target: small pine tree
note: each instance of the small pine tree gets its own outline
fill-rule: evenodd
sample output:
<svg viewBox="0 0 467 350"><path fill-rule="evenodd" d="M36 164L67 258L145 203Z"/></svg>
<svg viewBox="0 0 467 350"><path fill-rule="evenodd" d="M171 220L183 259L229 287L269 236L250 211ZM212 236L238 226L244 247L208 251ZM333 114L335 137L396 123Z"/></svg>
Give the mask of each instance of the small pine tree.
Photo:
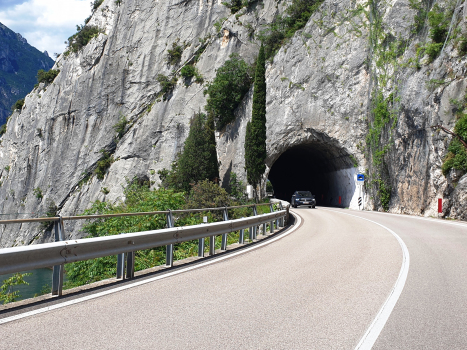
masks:
<svg viewBox="0 0 467 350"><path fill-rule="evenodd" d="M205 114L199 113L192 118L189 134L185 142L183 150L178 156L170 171L164 169L159 172L163 186L189 192L192 185L203 180L218 181L219 173L214 130L214 121L212 117L207 118Z"/></svg>
<svg viewBox="0 0 467 350"><path fill-rule="evenodd" d="M260 185L262 176L266 169L265 160L267 155L266 150L266 91L265 68L265 54L263 45L261 45L256 66L254 88L252 112L252 119L247 124L245 140L245 166L247 173L247 180L254 188L256 193L258 185Z"/></svg>

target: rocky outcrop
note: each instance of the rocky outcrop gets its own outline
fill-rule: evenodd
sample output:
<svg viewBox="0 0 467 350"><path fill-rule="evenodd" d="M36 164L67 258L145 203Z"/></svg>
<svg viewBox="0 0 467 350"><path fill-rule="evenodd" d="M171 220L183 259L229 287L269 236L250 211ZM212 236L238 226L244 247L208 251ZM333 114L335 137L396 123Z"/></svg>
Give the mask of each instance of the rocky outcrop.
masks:
<svg viewBox="0 0 467 350"><path fill-rule="evenodd" d="M54 62L46 53L41 52L27 43L26 39L19 34L12 31L0 23L0 125L4 124L7 118L11 113L11 108L15 102L28 94L34 86L36 82L36 77L38 69L48 70L53 66Z"/></svg>
<svg viewBox="0 0 467 350"><path fill-rule="evenodd" d="M122 183L134 177L148 177L155 187L160 183L156 171L170 166L188 134L190 117L205 106L204 86L179 80L172 92L163 97L157 77L161 74L169 76L200 53L196 66L206 81L213 80L217 68L235 51L251 64L258 51L258 41L252 40L252 30L257 33L287 5L269 0L257 3L235 15L219 1L144 2L125 0L119 6L112 0L105 0L88 23L99 27L104 31L79 52L57 60L55 67L61 72L50 86L42 84L27 96L23 110L13 114L0 146L0 211L18 218L17 213L43 214L51 203L55 203L62 215L79 214L95 200L117 201L122 198ZM373 181L366 186L365 206L370 209L382 208L374 182L381 170L390 188L389 211L434 216L438 197L446 197L449 216L465 219L465 176L453 191L445 191L449 184L440 169L450 138L446 135L432 130L429 126L441 123L451 129L456 119L450 111L450 100L465 95L465 58L460 57L452 42L448 43L439 57L431 63L411 64L419 46L427 40L428 29L413 35L411 26L414 13L407 0L395 0L388 4L380 4L375 15L364 1L345 0L340 2L325 1L304 27L290 39L267 65L267 174L285 151L299 149L323 166L321 177L326 180L328 204L334 204L340 196L345 206L355 207L359 192L352 178L357 171L368 172ZM224 185L231 170L244 179L243 144L246 124L251 115L251 89L236 112L238 118L218 134L218 153ZM51 235L36 225L0 227L2 246L48 241ZM381 149L370 149L364 140L374 126L372 110L378 92L386 99L390 96L391 121L381 129ZM386 45L381 33L406 43L395 59L381 60ZM91 175L102 155L101 149L112 153L114 159L103 180ZM184 47L179 65L168 65L167 50L175 41ZM67 223L66 231L70 238L83 235L76 224ZM124 116L128 121L124 133L118 138L114 127ZM373 155L382 150L383 167L374 166ZM371 39L376 30L380 35L377 46ZM461 29L464 16L459 16Z"/></svg>

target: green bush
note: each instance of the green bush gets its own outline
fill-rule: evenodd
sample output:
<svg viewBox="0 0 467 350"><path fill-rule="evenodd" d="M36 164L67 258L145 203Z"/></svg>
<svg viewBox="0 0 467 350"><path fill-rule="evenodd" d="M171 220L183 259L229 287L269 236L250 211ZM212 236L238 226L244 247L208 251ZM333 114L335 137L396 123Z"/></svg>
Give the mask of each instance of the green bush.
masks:
<svg viewBox="0 0 467 350"><path fill-rule="evenodd" d="M466 55L467 53L467 36L462 36L459 41L457 46L458 50L461 55Z"/></svg>
<svg viewBox="0 0 467 350"><path fill-rule="evenodd" d="M292 37L296 31L304 27L313 13L317 10L324 0L293 0L291 5L285 11L286 16L279 16L264 30L258 35L258 39L262 41L265 47L265 51L266 59L273 57L287 39Z"/></svg>
<svg viewBox="0 0 467 350"><path fill-rule="evenodd" d="M16 286L24 284L28 285L29 283L24 280L24 277L30 276L32 273L16 273L8 279L3 280L2 284L0 287L0 299L5 304L16 301L17 299L21 297L19 291L14 291L14 286Z"/></svg>
<svg viewBox="0 0 467 350"><path fill-rule="evenodd" d="M0 136L1 136L6 132L7 128L7 124L6 123L0 126Z"/></svg>
<svg viewBox="0 0 467 350"><path fill-rule="evenodd" d="M38 187L37 187L33 189L33 193L34 195L37 199L41 199L43 198L43 194L41 189Z"/></svg>
<svg viewBox="0 0 467 350"><path fill-rule="evenodd" d="M181 59L182 54L184 49L181 45L178 44L178 41L177 41L172 44L172 49L169 49L168 52L167 56L167 60L170 65L174 65L179 63Z"/></svg>
<svg viewBox="0 0 467 350"><path fill-rule="evenodd" d="M100 6L103 2L105 0L93 0L95 1L91 2L91 6L92 12L95 12Z"/></svg>
<svg viewBox="0 0 467 350"><path fill-rule="evenodd" d="M195 76L196 72L196 68L194 66L190 65L186 65L181 69L180 74L185 78L190 78L194 76Z"/></svg>
<svg viewBox="0 0 467 350"><path fill-rule="evenodd" d="M70 51L75 53L79 51L88 44L91 39L98 36L101 31L97 26L77 25L77 33L69 37L67 42L68 48L67 52L64 54L69 54Z"/></svg>
<svg viewBox="0 0 467 350"><path fill-rule="evenodd" d="M198 182L194 184L190 192L185 208L189 209L204 208L213 208L220 207L231 206L232 202L230 196L225 189L221 187L217 184L206 179Z"/></svg>
<svg viewBox="0 0 467 350"><path fill-rule="evenodd" d="M429 59L430 62L437 58L440 53L443 46L443 43L430 43L425 46L425 53L428 55Z"/></svg>
<svg viewBox="0 0 467 350"><path fill-rule="evenodd" d="M128 126L128 121L125 116L121 116L121 117L117 123L113 126L114 131L117 133L117 139L121 139L123 136L126 129L127 124Z"/></svg>
<svg viewBox="0 0 467 350"><path fill-rule="evenodd" d="M162 74L157 75L157 80L160 84L161 86L161 90L159 94L160 95L162 95L164 100L166 100L175 87L178 80L177 76L174 75L170 78Z"/></svg>
<svg viewBox="0 0 467 350"><path fill-rule="evenodd" d="M43 82L47 84L48 84L52 83L58 74L59 74L60 70L56 70L52 69L47 72L46 72L42 69L38 71L37 75L37 79L38 83L42 83Z"/></svg>
<svg viewBox="0 0 467 350"><path fill-rule="evenodd" d="M137 181L128 182L124 190L125 201L115 204L97 201L92 204L91 208L85 211L83 215L143 212L160 211L182 209L185 204L184 194L164 189L151 190L146 186L139 185ZM91 237L115 235L122 233L147 231L165 228L166 224L166 215L148 215L146 216L118 217L102 219L97 219L87 223L82 229ZM106 257L67 264L65 268L68 280L65 284L66 288L77 286L97 281L115 276L117 259L115 255ZM165 262L165 246L135 252L135 267L136 271L159 265ZM181 258L195 255L196 251L192 249L185 252L180 252L180 245L176 245L176 251L175 258ZM181 226L192 223L189 218L185 220L176 220L175 226Z"/></svg>
<svg viewBox="0 0 467 350"><path fill-rule="evenodd" d="M23 108L25 101L24 97L23 99L21 99L17 100L13 106L12 107L13 111L16 110L21 110Z"/></svg>
<svg viewBox="0 0 467 350"><path fill-rule="evenodd" d="M464 174L467 173L467 151L461 142L457 138L453 138L448 148L448 153L445 158L442 167L442 171L445 176L447 176L451 169L461 170ZM467 141L467 116L465 113L456 123L454 130L459 136L462 140Z"/></svg>
<svg viewBox="0 0 467 350"><path fill-rule="evenodd" d="M238 107L244 96L248 91L252 82L250 67L246 63L238 54L235 53L230 55L230 59L225 62L224 65L217 70L215 79L204 92L209 95L205 109L216 121L216 129L221 130L235 119L234 111Z"/></svg>
<svg viewBox="0 0 467 350"><path fill-rule="evenodd" d="M114 160L113 156L108 152L103 149L99 152L102 154L102 158L97 162L97 166L94 172L96 176L99 180L103 180L107 171L110 167Z"/></svg>

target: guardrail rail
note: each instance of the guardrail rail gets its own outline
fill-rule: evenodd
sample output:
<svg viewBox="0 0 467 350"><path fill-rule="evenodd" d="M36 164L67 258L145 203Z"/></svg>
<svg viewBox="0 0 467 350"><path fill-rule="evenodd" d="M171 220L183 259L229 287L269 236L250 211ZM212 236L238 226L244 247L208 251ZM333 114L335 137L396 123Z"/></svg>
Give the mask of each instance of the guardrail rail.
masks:
<svg viewBox="0 0 467 350"><path fill-rule="evenodd" d="M134 263L135 251L163 246L166 246L166 266L173 267L173 254L174 244L198 239L198 256L203 258L205 247L205 238L209 238L209 255L215 255L215 237L222 234L221 250L227 250L227 235L232 232L239 231L239 243L244 244L244 230L249 228L249 241L256 239L259 225L263 225L263 233L266 234L267 223L270 225L270 233L274 233L274 227L284 227L289 214L289 206L284 208L280 202L278 211L274 211L273 203L262 204L246 205L229 207L158 211L152 212L53 217L28 219L0 220L0 224L11 224L31 222L53 222L55 242L33 245L0 249L0 275L53 266L52 283L52 295L61 296L63 287L64 264L74 262L113 255L117 255L116 278L121 279L134 277ZM156 215L161 214L166 215L167 228L149 231L124 233L117 235L69 240L65 240L64 221L131 216ZM213 223L179 227L175 227L174 214L204 212L208 211L222 211L223 221ZM245 218L229 220L228 209L251 207L254 215ZM269 205L270 213L258 215L256 210L258 205Z"/></svg>

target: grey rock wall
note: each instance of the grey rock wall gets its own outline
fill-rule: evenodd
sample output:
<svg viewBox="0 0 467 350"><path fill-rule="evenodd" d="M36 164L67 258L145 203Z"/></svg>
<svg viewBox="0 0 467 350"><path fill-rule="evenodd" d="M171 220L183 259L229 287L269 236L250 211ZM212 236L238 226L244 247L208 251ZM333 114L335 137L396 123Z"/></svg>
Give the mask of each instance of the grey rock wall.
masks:
<svg viewBox="0 0 467 350"><path fill-rule="evenodd" d="M159 182L157 171L170 166L188 134L190 117L205 105L204 86L193 82L187 87L181 78L167 100L157 96L161 89L157 74L168 75L190 60L203 43L207 44L196 66L206 81L213 80L216 70L235 51L252 63L258 51L258 42L251 40L248 23L258 32L287 6L270 0L257 4L238 19L219 1L170 1L152 2L124 0L118 8L113 0L105 0L89 22L106 30L78 53L60 57L54 66L61 72L50 86L41 85L27 96L24 110L13 115L0 145L0 212L16 218L42 214L52 200L62 215L79 214L95 200L117 201L122 199L125 178L148 177L156 187ZM365 12L355 11L363 1L345 0L340 2L325 1L303 30L297 32L267 66L268 172L283 152L292 147L307 144L337 160L333 166L348 181L352 165L348 158L351 154L358 162L358 170L363 171L370 166L364 154L371 94L375 83L369 32L371 26ZM386 131L390 148L385 157L392 182L390 211L435 216L437 197L446 197L446 215L465 220L465 176L454 190L447 192L448 183L440 169L450 138L446 135L432 131L429 126L441 122L452 129L455 119L449 109L449 99L464 95L467 84L465 80L465 59L458 56L456 49L449 43L442 56L419 70L410 67L398 68L400 99L396 128ZM221 178L228 180L228 171L234 171L244 180L243 142L246 124L251 114L252 90L237 111L237 119L218 135L218 153L221 164ZM0 226L0 246L44 242L52 238L36 224ZM409 24L413 14L406 0L396 0L381 10L385 29L406 37L410 36ZM92 176L88 181L82 181L96 166L103 149L114 152L115 161L102 181ZM185 45L180 65L168 66L167 51L176 41ZM402 60L415 55L417 43L426 40L426 32L410 39ZM129 120L125 135L118 141L113 127L123 115ZM82 237L78 224L66 223L67 237ZM431 90L427 86L427 80L444 78L447 82ZM366 197L366 208L379 208L371 190ZM222 19L219 32L213 25ZM44 198L38 198L37 189L41 190ZM388 96L390 86L382 91Z"/></svg>

